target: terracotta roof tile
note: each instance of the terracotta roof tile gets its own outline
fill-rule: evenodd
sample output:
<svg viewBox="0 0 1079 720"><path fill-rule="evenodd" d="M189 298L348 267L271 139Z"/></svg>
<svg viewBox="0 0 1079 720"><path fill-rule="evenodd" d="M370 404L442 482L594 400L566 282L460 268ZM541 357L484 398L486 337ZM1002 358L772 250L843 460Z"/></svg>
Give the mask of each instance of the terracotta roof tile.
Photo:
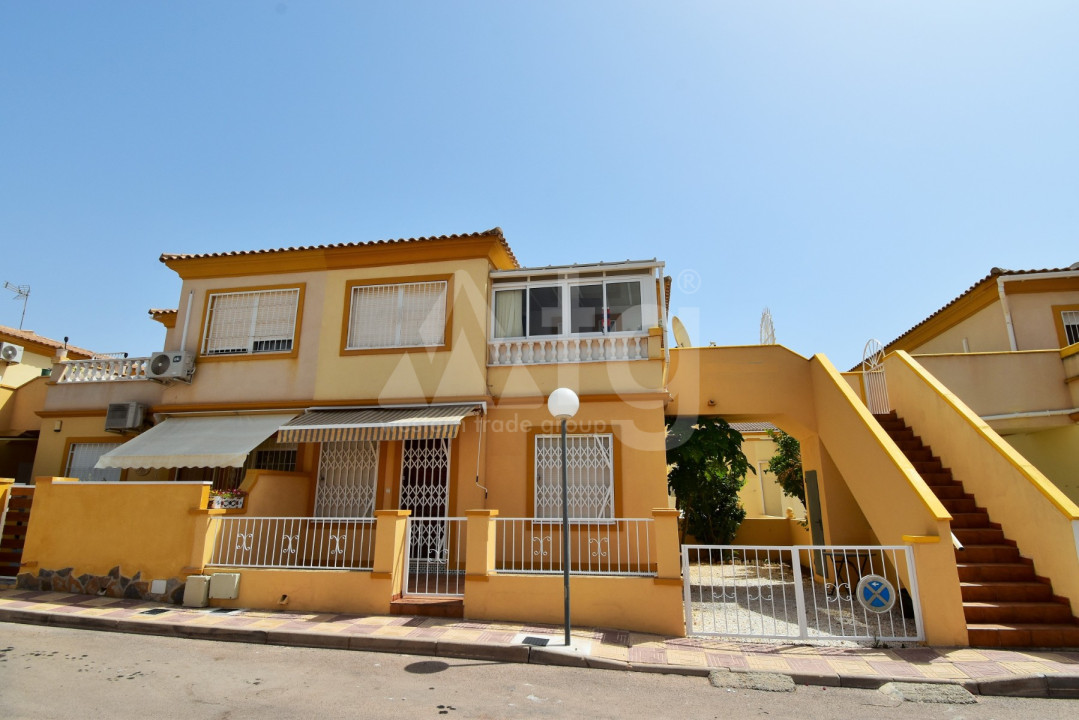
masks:
<svg viewBox="0 0 1079 720"><path fill-rule="evenodd" d="M885 348L891 348L905 337L944 312L971 293L988 282L995 282L997 277L1075 271L1079 270L1079 262L1067 268L1018 270L1010 270L997 267L992 268L987 276L976 282L960 295L885 345ZM860 363L855 369L860 368Z"/></svg>
<svg viewBox="0 0 1079 720"><path fill-rule="evenodd" d="M37 334L32 331L18 329L0 325L0 336L8 336L14 339L15 342L21 340L56 349L64 348L64 343ZM67 347L69 353L75 355L82 355L89 359L95 355L93 351L68 344Z"/></svg>
<svg viewBox="0 0 1079 720"><path fill-rule="evenodd" d="M519 266L518 261L504 236L501 227L496 227L489 230L471 233L418 237L413 238L327 244L270 249L233 251L214 253L190 254L162 254L159 258L161 262L180 260L271 254L299 251L386 245L421 243L458 239L477 238L487 236L496 236L505 250L514 263Z"/></svg>

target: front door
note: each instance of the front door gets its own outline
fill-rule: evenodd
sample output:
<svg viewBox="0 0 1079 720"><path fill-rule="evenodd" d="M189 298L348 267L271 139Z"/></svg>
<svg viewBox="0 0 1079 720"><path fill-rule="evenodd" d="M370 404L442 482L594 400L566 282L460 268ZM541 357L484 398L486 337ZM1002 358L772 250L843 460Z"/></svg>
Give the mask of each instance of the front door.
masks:
<svg viewBox="0 0 1079 720"><path fill-rule="evenodd" d="M430 574L441 575L450 561L447 514L449 495L449 469L450 451L448 439L404 440L403 446L399 508L412 511L409 521L409 591L414 592L431 584L426 579Z"/></svg>

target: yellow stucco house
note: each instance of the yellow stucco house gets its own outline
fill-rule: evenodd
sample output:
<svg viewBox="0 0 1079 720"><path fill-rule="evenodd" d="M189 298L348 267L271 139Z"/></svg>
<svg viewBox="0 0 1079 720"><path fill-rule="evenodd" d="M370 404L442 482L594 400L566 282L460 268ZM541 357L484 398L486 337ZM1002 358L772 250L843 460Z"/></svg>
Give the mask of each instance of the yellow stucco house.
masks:
<svg viewBox="0 0 1079 720"><path fill-rule="evenodd" d="M955 299L885 346L887 351L905 350L958 396L1074 501L1079 501L1079 262L1066 268L1035 270L1008 270L996 268Z"/></svg>
<svg viewBox="0 0 1079 720"><path fill-rule="evenodd" d="M562 567L571 567L574 623L674 634L700 631L702 572L678 546L677 512L668 508L665 453L666 424L693 424L702 415L781 427L801 441L810 528L768 512L764 534L741 542L775 546L819 546L817 560L792 560L848 604L869 556L842 547L867 544L900 548L881 568L912 600L924 628L916 638L939 644L1031 644L1059 628L986 629L976 595L987 583L966 576L957 538L969 520L963 506L947 507L931 483L934 465L908 457L865 391L886 377L890 411L908 422L983 505L1008 488L999 517L1061 607L1079 606L1079 509L904 351L890 355L872 377L838 372L824 356L802 357L780 346L669 348L666 339L666 291L662 261L651 260L522 268L498 228L471 234L256 251L160 256L183 281L177 307L149 311L166 328L160 352L145 358L69 360L55 365L41 417L45 425L35 461L36 496L20 581L23 587L233 606L381 613L449 613L477 619L562 621ZM560 386L576 391L581 408L567 423L567 503L571 554L563 558L560 434L545 401Z"/></svg>
<svg viewBox="0 0 1079 720"><path fill-rule="evenodd" d="M57 360L90 358L95 355L90 351L47 338L30 331L0 325L0 478L12 478L21 483L29 483L42 419L36 414L44 405L47 378Z"/></svg>

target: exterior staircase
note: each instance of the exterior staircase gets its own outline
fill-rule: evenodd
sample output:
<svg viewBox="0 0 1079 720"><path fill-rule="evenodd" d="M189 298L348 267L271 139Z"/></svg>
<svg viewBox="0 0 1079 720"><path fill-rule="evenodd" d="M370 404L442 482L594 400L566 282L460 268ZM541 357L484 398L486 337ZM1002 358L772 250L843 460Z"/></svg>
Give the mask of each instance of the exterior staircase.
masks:
<svg viewBox="0 0 1079 720"><path fill-rule="evenodd" d="M988 513L941 462L904 421L893 412L875 416L883 428L896 443L952 516L951 528L962 547L955 551L970 645L977 647L1079 647L1079 621L1073 616L1067 599L1054 595L1050 581L1036 575L1033 561L1022 556L1015 542L1007 538L1000 524L991 521Z"/></svg>
<svg viewBox="0 0 1079 720"><path fill-rule="evenodd" d="M18 575L30 516L34 487L25 485L12 485L6 508L0 504L0 555L0 578L13 578Z"/></svg>

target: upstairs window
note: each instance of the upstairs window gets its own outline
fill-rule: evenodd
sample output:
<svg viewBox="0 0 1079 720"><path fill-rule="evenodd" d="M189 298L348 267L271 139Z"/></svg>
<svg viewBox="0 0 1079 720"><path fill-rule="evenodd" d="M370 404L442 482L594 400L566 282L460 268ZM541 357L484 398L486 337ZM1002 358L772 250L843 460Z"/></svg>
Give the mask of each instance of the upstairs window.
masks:
<svg viewBox="0 0 1079 720"><path fill-rule="evenodd" d="M1079 342L1079 310L1061 311L1061 318L1066 339L1066 344L1069 345Z"/></svg>
<svg viewBox="0 0 1079 720"><path fill-rule="evenodd" d="M359 350L443 346L446 342L448 280L375 285L354 285L350 292L349 322L345 350Z"/></svg>
<svg viewBox="0 0 1079 720"><path fill-rule="evenodd" d="M494 290L494 315L492 325L495 338L539 337L573 334L604 334L624 332L641 332L645 329L642 288L642 281L638 279L598 279L594 281L569 281L556 284Z"/></svg>
<svg viewBox="0 0 1079 720"><path fill-rule="evenodd" d="M300 288L212 293L209 298L207 322L202 347L203 356L291 352L293 348L300 293Z"/></svg>

